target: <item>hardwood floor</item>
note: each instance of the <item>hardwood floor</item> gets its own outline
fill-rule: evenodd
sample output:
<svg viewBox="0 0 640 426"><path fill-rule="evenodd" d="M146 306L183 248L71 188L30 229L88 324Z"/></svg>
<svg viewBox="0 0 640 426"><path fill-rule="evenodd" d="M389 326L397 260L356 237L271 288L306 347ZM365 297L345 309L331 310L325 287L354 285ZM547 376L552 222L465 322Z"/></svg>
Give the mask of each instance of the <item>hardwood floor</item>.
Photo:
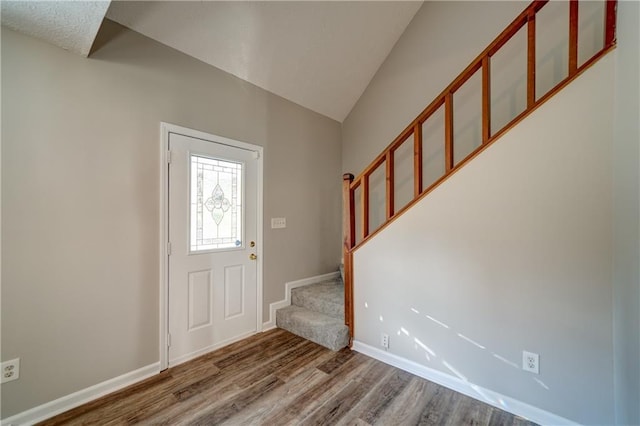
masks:
<svg viewBox="0 0 640 426"><path fill-rule="evenodd" d="M224 424L229 425L327 425L534 425L525 420L348 349L334 352L280 329L275 329L249 338L168 370L142 382L47 420L42 425L69 425L92 424L110 425L133 424L173 425L177 424L204 425Z"/></svg>

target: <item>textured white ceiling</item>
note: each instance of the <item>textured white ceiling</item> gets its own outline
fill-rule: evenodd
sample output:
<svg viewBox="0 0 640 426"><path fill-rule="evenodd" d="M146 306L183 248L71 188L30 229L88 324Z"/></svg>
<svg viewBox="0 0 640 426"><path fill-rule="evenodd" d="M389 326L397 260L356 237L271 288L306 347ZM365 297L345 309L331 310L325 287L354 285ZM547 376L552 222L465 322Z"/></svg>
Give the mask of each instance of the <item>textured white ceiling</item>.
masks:
<svg viewBox="0 0 640 426"><path fill-rule="evenodd" d="M88 1L9 1L1 0L1 21L3 25L22 33L42 39L65 49L85 56L89 54L93 42L110 4L110 0Z"/></svg>
<svg viewBox="0 0 640 426"><path fill-rule="evenodd" d="M340 1L236 2L214 1L185 2L155 1L113 1L106 16L125 26L292 101L341 122L344 120L422 3L421 1L367 1L345 2Z"/></svg>

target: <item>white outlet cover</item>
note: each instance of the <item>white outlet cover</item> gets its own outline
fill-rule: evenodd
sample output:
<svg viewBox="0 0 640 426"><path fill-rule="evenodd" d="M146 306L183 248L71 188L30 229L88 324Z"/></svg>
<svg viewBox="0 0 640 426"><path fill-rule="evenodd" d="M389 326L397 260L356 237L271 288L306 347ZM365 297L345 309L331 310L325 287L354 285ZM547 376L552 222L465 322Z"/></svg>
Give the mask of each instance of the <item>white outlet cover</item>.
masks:
<svg viewBox="0 0 640 426"><path fill-rule="evenodd" d="M389 347L389 335L384 333L381 336L381 346L386 349L390 348Z"/></svg>
<svg viewBox="0 0 640 426"><path fill-rule="evenodd" d="M19 378L20 358L17 358L9 361L2 362L0 367L1 377L0 383L4 383L16 380Z"/></svg>
<svg viewBox="0 0 640 426"><path fill-rule="evenodd" d="M539 356L538 354L526 351L523 351L523 359L522 366L523 370L536 374L539 374Z"/></svg>

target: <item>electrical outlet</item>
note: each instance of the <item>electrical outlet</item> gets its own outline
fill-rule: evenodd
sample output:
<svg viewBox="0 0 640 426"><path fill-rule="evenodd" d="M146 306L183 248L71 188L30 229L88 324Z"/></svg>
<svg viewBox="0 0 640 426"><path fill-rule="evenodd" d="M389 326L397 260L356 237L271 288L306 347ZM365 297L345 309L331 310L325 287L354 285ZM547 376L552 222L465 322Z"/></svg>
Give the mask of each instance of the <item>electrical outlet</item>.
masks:
<svg viewBox="0 0 640 426"><path fill-rule="evenodd" d="M523 351L523 370L536 374L539 374L539 356L538 354L526 351Z"/></svg>
<svg viewBox="0 0 640 426"><path fill-rule="evenodd" d="M388 350L389 347L389 335L384 333L381 336L381 346Z"/></svg>
<svg viewBox="0 0 640 426"><path fill-rule="evenodd" d="M19 379L19 372L20 360L21 359L17 358L12 360L6 361L1 363L1 383L3 383Z"/></svg>

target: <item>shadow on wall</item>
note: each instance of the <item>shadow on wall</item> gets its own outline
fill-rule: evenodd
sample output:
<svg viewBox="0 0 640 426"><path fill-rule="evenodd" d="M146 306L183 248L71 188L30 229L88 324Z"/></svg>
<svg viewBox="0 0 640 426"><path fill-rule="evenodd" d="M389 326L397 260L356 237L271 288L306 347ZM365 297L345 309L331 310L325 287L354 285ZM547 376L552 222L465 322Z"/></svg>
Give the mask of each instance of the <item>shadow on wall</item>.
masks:
<svg viewBox="0 0 640 426"><path fill-rule="evenodd" d="M444 367L461 380L465 382L469 382L468 378L454 366L445 359L441 359L434 350L404 327L401 326L397 331L396 334L411 344L412 344L415 351L421 353L427 361L427 365L432 364L441 363ZM422 313L413 306L407 309L422 320L426 319L447 331L451 336L455 336L482 351L510 367L520 371L520 368L518 364L504 357L488 348L484 345L474 340L427 313ZM508 410L510 406L501 398L495 400L484 392L476 385L470 383L470 387L485 401L492 404L498 404ZM545 390L549 391L550 389L543 381L536 377L531 379ZM381 315L376 315L381 323L384 323L384 317ZM369 309L369 305L367 301L364 304L365 309Z"/></svg>

